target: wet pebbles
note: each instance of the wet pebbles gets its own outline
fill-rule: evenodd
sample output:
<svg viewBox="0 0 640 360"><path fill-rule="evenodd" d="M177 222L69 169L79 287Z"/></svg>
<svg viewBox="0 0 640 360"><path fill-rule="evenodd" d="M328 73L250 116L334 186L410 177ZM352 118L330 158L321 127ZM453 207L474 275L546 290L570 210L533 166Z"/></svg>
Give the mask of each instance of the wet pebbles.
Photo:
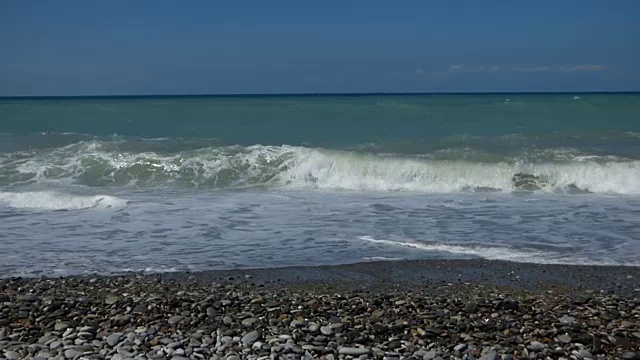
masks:
<svg viewBox="0 0 640 360"><path fill-rule="evenodd" d="M391 359L640 359L640 299L632 296L622 297L595 292L568 295L558 291L536 294L490 286L465 284L399 291L333 290L329 287L267 289L247 284L223 284L167 281L159 277L115 277L0 280L0 356L9 359L228 359L339 359L362 358Z"/></svg>

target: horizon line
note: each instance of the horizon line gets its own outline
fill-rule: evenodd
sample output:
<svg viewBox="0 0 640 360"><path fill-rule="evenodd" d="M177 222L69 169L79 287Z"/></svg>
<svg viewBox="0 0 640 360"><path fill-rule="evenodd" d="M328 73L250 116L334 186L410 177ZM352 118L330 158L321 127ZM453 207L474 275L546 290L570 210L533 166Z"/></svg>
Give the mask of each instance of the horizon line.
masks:
<svg viewBox="0 0 640 360"><path fill-rule="evenodd" d="M470 91L422 92L338 92L334 93L328 92L321 92L317 93L311 92L287 93L198 93L176 94L122 94L78 95L14 95L4 96L0 95L0 99L66 99L99 98L175 98L220 97L279 97L283 96L296 97L331 96L408 96L431 95L495 95L518 94L526 95L535 94L639 94L640 90L625 91Z"/></svg>

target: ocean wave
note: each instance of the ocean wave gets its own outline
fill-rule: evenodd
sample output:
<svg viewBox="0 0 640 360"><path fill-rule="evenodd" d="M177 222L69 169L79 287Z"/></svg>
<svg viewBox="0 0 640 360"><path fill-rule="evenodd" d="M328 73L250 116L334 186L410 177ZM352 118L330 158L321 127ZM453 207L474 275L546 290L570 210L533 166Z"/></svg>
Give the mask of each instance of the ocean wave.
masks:
<svg viewBox="0 0 640 360"><path fill-rule="evenodd" d="M28 192L0 192L0 204L5 204L11 207L19 209L59 210L77 210L93 208L98 209L116 209L124 207L128 201L123 199L111 196L105 195L85 196L61 193L52 191L30 191Z"/></svg>
<svg viewBox="0 0 640 360"><path fill-rule="evenodd" d="M85 141L47 151L17 152L0 154L0 185L17 186L24 184L56 182L101 187L124 186L171 186L209 188L278 187L370 191L405 191L435 193L490 191L531 191L618 194L640 194L640 161L610 156L592 155L570 149L550 149L520 154L509 159L489 160L482 156L474 158L474 150L469 148L449 152L456 155L445 159L427 154L418 156L334 150L293 146L215 146L175 152L126 151L107 142Z"/></svg>
<svg viewBox="0 0 640 360"><path fill-rule="evenodd" d="M526 263L551 264L578 265L609 266L640 266L640 263L622 263L614 261L586 259L575 256L568 258L557 253L532 249L519 249L507 247L485 246L472 246L441 244L433 244L414 241L399 241L384 239L377 239L370 236L362 236L357 239L365 242L397 247L405 247L423 251L441 253L447 253L459 255L477 257L489 260L499 260Z"/></svg>

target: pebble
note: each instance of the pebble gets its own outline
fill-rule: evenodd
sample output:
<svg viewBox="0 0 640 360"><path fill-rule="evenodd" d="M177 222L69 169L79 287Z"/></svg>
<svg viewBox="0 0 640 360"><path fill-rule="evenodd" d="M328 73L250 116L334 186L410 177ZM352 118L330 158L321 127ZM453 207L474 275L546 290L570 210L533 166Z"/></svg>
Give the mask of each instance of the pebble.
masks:
<svg viewBox="0 0 640 360"><path fill-rule="evenodd" d="M82 353L74 349L67 349L69 350L65 350L64 353L65 358L70 359L74 359L82 355Z"/></svg>
<svg viewBox="0 0 640 360"><path fill-rule="evenodd" d="M454 351L458 351L459 352L463 351L467 348L467 344L466 344L462 343L464 344L459 344L454 347Z"/></svg>
<svg viewBox="0 0 640 360"><path fill-rule="evenodd" d="M582 359L593 359L593 355L588 351L584 349L582 349L578 351L578 356Z"/></svg>
<svg viewBox="0 0 640 360"><path fill-rule="evenodd" d="M340 347L339 350L339 354L346 355L356 356L367 355L371 353L371 350L370 350L366 348L346 347Z"/></svg>
<svg viewBox="0 0 640 360"><path fill-rule="evenodd" d="M111 347L115 347L118 343L119 344L123 337L124 336L123 333L117 332L119 333L114 333L108 336L106 340L107 344Z"/></svg>
<svg viewBox="0 0 640 360"><path fill-rule="evenodd" d="M167 322L169 323L167 324L174 326L184 319L184 317L179 315L177 315L170 317Z"/></svg>
<svg viewBox="0 0 640 360"><path fill-rule="evenodd" d="M566 334L563 334L558 336L558 341L559 341L566 344L570 343L572 339L571 338L570 336Z"/></svg>
<svg viewBox="0 0 640 360"><path fill-rule="evenodd" d="M116 296L109 295L105 297L104 303L107 305L112 305L118 302L119 300L120 299Z"/></svg>
<svg viewBox="0 0 640 360"><path fill-rule="evenodd" d="M256 330L254 330L242 337L241 341L244 345L249 347L260 338L260 333Z"/></svg>
<svg viewBox="0 0 640 360"><path fill-rule="evenodd" d="M558 319L561 323L569 324L573 324L575 322L576 318L571 316L565 315Z"/></svg>
<svg viewBox="0 0 640 360"><path fill-rule="evenodd" d="M640 308L635 299L622 298L599 292L591 292L587 300L568 301L559 290L552 294L509 295L498 289L465 284L447 286L424 291L404 292L385 290L380 292L331 290L318 293L289 289L273 291L252 284L232 285L167 282L159 277L96 277L91 282L77 278L0 279L0 292L7 291L6 301L0 303L0 356L9 359L31 358L74 359L241 359L255 360L304 358L347 359L358 358L430 360L442 359L489 360L529 359L562 358L575 360L608 358L638 360L638 354L632 351L640 347L640 331L636 319L640 318ZM22 328L22 322L28 316L31 326ZM119 295L104 296L105 291Z"/></svg>
<svg viewBox="0 0 640 360"><path fill-rule="evenodd" d="M333 330L331 326L324 326L320 327L321 334L328 336L333 334Z"/></svg>
<svg viewBox="0 0 640 360"><path fill-rule="evenodd" d="M13 351L7 351L4 353L4 357L7 359L12 360L16 360L20 359L20 355L17 352Z"/></svg>
<svg viewBox="0 0 640 360"><path fill-rule="evenodd" d="M67 329L68 327L69 329L69 324L64 322L57 322L54 326L54 330L57 331L62 331Z"/></svg>

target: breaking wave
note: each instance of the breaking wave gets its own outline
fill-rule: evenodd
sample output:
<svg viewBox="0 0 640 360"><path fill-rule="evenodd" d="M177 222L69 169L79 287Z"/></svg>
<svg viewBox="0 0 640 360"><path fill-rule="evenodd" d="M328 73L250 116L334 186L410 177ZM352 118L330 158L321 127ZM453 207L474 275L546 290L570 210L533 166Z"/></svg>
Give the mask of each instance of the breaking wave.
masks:
<svg viewBox="0 0 640 360"><path fill-rule="evenodd" d="M565 149L545 150L536 155L529 154L488 161L483 153L475 157L473 149L448 152L446 159L437 154L411 155L377 154L366 152L333 150L292 146L228 146L206 147L175 152L130 151L122 150L106 142L84 141L48 151L16 152L0 154L0 185L11 186L43 182L69 183L97 187L126 186L168 186L214 188L235 188L260 186L368 191L405 191L435 193L446 193L468 191L532 191L619 194L640 194L640 161L606 156L595 156Z"/></svg>

